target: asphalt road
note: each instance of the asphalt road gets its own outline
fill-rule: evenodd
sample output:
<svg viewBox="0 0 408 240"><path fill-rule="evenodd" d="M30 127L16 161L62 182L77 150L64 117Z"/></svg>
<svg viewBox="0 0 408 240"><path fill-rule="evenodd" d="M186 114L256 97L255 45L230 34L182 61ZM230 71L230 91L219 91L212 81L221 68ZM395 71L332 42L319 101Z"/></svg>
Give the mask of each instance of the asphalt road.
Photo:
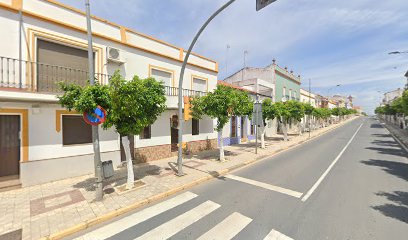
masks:
<svg viewBox="0 0 408 240"><path fill-rule="evenodd" d="M383 239L387 240L408 239L408 164L407 153L378 121L370 118L359 118L321 137L226 176L215 179L158 203L146 207L74 236L83 239L221 239L241 239L245 240L268 239L307 239L311 240L328 239Z"/></svg>

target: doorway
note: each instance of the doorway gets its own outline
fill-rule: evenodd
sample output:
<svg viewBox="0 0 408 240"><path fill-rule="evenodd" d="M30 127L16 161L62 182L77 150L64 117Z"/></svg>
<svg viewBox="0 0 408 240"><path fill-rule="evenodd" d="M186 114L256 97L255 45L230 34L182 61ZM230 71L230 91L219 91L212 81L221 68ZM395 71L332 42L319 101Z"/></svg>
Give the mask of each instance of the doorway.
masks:
<svg viewBox="0 0 408 240"><path fill-rule="evenodd" d="M130 146L130 151L132 160L135 160L135 156L134 141L134 136L130 136L129 138ZM120 137L120 148L121 158L121 162L126 162L126 156L123 146L122 141L122 137Z"/></svg>
<svg viewBox="0 0 408 240"><path fill-rule="evenodd" d="M175 152L178 151L178 116L174 114L170 120L171 134L171 152Z"/></svg>
<svg viewBox="0 0 408 240"><path fill-rule="evenodd" d="M0 115L0 177L19 175L20 151L21 147L20 134L20 115Z"/></svg>
<svg viewBox="0 0 408 240"><path fill-rule="evenodd" d="M245 116L241 116L241 121L240 128L241 126L240 130L241 142L246 142L247 137L245 133L246 128L245 123Z"/></svg>

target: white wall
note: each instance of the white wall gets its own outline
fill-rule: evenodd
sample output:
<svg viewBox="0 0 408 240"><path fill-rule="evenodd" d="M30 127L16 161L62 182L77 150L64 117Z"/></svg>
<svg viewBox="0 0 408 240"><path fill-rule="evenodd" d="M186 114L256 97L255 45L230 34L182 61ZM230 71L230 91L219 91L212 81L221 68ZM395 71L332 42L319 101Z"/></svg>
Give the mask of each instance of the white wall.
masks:
<svg viewBox="0 0 408 240"><path fill-rule="evenodd" d="M141 77L148 77L149 73L149 64L166 68L174 71L175 86L178 86L178 80L181 66L181 62L164 57L162 55L172 57L179 59L180 49L176 47L168 45L136 33L127 32L128 41L141 48L153 51L161 55L151 53L115 41L111 41L104 38L94 37L93 42L95 46L103 49L103 65L104 73L112 73L116 69L120 69L122 74L128 79L132 78L135 74ZM23 60L36 61L29 53L27 46L31 49L33 41L27 33L28 29L42 32L85 44L87 43L87 37L85 33L77 31L24 15L23 19L24 37L23 50ZM9 57L18 59L18 15L13 12L0 8L0 35L8 38L0 38L0 56ZM74 12L44 1L34 0L28 0L24 2L24 9L66 23L79 27L84 28L86 23L84 15ZM217 76L216 72L188 65L185 74L183 88L191 89L191 76L194 75L209 79L209 92L216 87ZM93 20L93 31L120 41L120 29L116 26L97 20ZM118 48L122 51L125 64L121 66L113 63L108 63L106 59L106 46ZM205 68L216 69L215 62L199 57L195 55L191 55L191 62Z"/></svg>

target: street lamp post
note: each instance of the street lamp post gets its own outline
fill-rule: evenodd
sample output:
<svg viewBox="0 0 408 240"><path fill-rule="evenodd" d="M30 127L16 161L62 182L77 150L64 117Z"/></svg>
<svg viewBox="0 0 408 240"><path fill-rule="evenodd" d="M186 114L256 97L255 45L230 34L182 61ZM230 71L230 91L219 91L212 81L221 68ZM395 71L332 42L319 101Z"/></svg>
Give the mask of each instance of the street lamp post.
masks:
<svg viewBox="0 0 408 240"><path fill-rule="evenodd" d="M102 165L100 153L98 126L92 126L92 138L94 153L94 162L96 182L96 193L95 191L97 201L101 201L103 198L103 188ZM87 29L88 43L88 54L89 80L91 85L95 85L94 62L93 58L92 35L91 25L90 12L90 7L89 0L85 0L86 12Z"/></svg>
<svg viewBox="0 0 408 240"><path fill-rule="evenodd" d="M181 117L183 113L182 107L183 99L182 93L184 72L190 55L193 48L199 37L204 30L211 21L221 12L237 0L230 0L222 6L215 12L211 15L199 30L196 34L192 41L184 58L181 69L180 74L179 80L178 99L178 114L179 118L178 141L178 153L177 166L178 164L177 176L183 176L182 165L182 138L183 130L182 132L183 124L183 120ZM257 11L278 0L256 0L256 9Z"/></svg>
<svg viewBox="0 0 408 240"><path fill-rule="evenodd" d="M327 97L329 97L329 92L333 89L337 87L340 87L342 85L340 84L335 85L337 86L332 87L327 90L327 95L326 93Z"/></svg>
<svg viewBox="0 0 408 240"><path fill-rule="evenodd" d="M308 136L309 134L308 138L312 137L311 136L311 113L308 117L308 128L309 132ZM311 105L311 80L309 77L309 105Z"/></svg>

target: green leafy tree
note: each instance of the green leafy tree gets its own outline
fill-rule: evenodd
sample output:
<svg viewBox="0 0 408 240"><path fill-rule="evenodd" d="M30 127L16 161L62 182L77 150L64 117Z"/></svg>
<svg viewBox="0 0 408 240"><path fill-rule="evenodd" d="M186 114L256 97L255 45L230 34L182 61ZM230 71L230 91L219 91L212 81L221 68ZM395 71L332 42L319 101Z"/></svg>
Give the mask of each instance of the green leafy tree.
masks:
<svg viewBox="0 0 408 240"><path fill-rule="evenodd" d="M103 107L107 112L107 119L102 126L105 130L113 126L121 137L126 156L128 175L126 188L129 189L133 187L134 183L134 178L132 158L130 151L130 143L129 138L139 134L143 128L155 122L161 113L165 111L166 107L165 103L166 101L164 85L152 78L140 79L136 76L131 80L127 81L117 72L115 72L108 85L96 85L92 86L88 85L84 87L71 84L69 85L61 84L61 88L65 93L59 97L60 104L70 110L73 109L82 113L89 112L99 106Z"/></svg>
<svg viewBox="0 0 408 240"><path fill-rule="evenodd" d="M408 90L405 90L403 93L402 98L401 96L402 100L402 105L403 111L405 115L408 115Z"/></svg>
<svg viewBox="0 0 408 240"><path fill-rule="evenodd" d="M218 85L214 91L209 93L205 96L201 97L196 97L192 98L191 102L192 106L192 114L194 118L199 119L204 115L217 119L217 124L215 130L219 132L220 138L220 155L219 157L220 161L225 161L222 130L228 122L232 116L247 116L252 113L253 105L253 101L247 92L236 89L228 86L222 85Z"/></svg>
<svg viewBox="0 0 408 240"><path fill-rule="evenodd" d="M290 113L290 118L296 122L297 122L298 126L299 135L302 135L302 119L305 115L305 113L304 104L300 102L291 100L292 101L288 101L285 103Z"/></svg>
<svg viewBox="0 0 408 240"><path fill-rule="evenodd" d="M312 115L315 108L310 104L308 103L303 103L304 110L305 114L307 117L308 128L310 132L312 129L312 116L314 115Z"/></svg>
<svg viewBox="0 0 408 240"><path fill-rule="evenodd" d="M284 141L288 141L287 130L287 125L292 117L291 112L288 106L287 107L287 102L277 102L274 104L275 114L278 120L281 124L282 125L282 129L284 136Z"/></svg>
<svg viewBox="0 0 408 240"><path fill-rule="evenodd" d="M328 119L332 114L330 109L326 108L315 108L313 111L312 115L317 119L322 126L323 127L325 127Z"/></svg>

